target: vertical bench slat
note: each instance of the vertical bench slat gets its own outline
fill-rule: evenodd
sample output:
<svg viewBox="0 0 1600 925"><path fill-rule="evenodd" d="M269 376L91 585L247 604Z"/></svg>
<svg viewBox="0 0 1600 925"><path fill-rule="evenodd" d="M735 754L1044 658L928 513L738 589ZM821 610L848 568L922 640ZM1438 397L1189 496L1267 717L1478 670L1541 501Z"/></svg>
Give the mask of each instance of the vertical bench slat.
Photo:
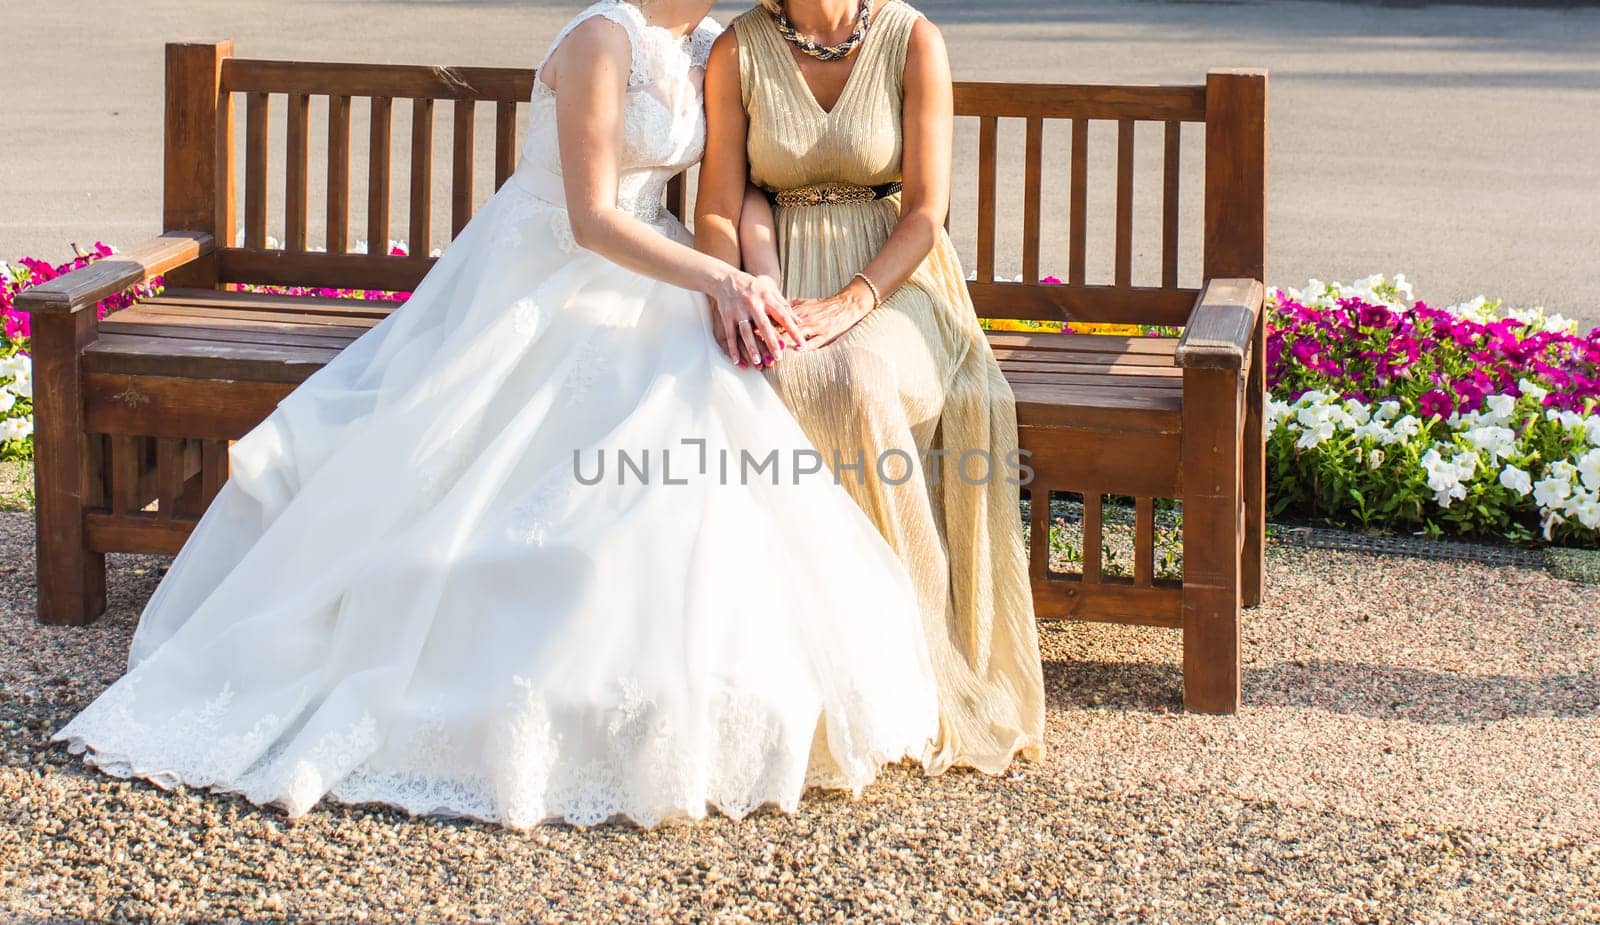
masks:
<svg viewBox="0 0 1600 925"><path fill-rule="evenodd" d="M1135 586L1149 587L1153 584L1155 535L1154 528L1154 498L1138 497L1135 502L1134 575Z"/></svg>
<svg viewBox="0 0 1600 925"><path fill-rule="evenodd" d="M305 251L307 247L308 223L308 183L309 161L308 141L309 95L292 93L288 98L285 185L285 214L286 220L285 249L289 251Z"/></svg>
<svg viewBox="0 0 1600 925"><path fill-rule="evenodd" d="M1102 495L1097 491L1084 491L1083 496L1082 577L1085 584L1097 584L1101 582L1102 562Z"/></svg>
<svg viewBox="0 0 1600 925"><path fill-rule="evenodd" d="M1117 193L1116 198L1115 286L1126 287L1131 286L1132 266L1134 155L1135 123L1130 119L1120 119L1118 125Z"/></svg>
<svg viewBox="0 0 1600 925"><path fill-rule="evenodd" d="M1029 487L1030 501L1030 546L1029 565L1031 578L1036 581L1047 579L1049 571L1050 490L1042 483L1036 479Z"/></svg>
<svg viewBox="0 0 1600 925"><path fill-rule="evenodd" d="M669 212L681 221L688 221L688 189L684 174L678 174L671 178L668 183L665 194L666 206Z"/></svg>
<svg viewBox="0 0 1600 925"><path fill-rule="evenodd" d="M1042 117L1029 117L1026 124L1024 184L1024 223L1022 244L1023 250L1022 258L1024 282L1032 284L1040 282L1040 253L1042 189L1043 131L1044 124Z"/></svg>
<svg viewBox="0 0 1600 925"><path fill-rule="evenodd" d="M245 247L258 249L266 247L268 161L270 108L268 93L252 92L247 97L246 173L245 194Z"/></svg>
<svg viewBox="0 0 1600 925"><path fill-rule="evenodd" d="M1085 118L1073 118L1071 150L1070 229L1069 283L1080 286L1085 284L1086 277L1087 196L1088 122Z"/></svg>
<svg viewBox="0 0 1600 925"><path fill-rule="evenodd" d="M109 438L111 511L116 514L130 514L141 508L138 501L140 473L143 456L142 439L136 436L116 435Z"/></svg>
<svg viewBox="0 0 1600 925"><path fill-rule="evenodd" d="M201 469L202 495L207 505L216 496L228 478L228 454L229 442L225 440L206 440L201 443Z"/></svg>
<svg viewBox="0 0 1600 925"><path fill-rule="evenodd" d="M331 253L344 253L348 251L349 215L350 137L351 132L350 109L350 96L336 95L329 98L328 129L327 237L327 250Z"/></svg>
<svg viewBox="0 0 1600 925"><path fill-rule="evenodd" d="M182 483L183 439L179 437L162 437L157 440L157 450L158 518L171 520L176 512L177 503L182 491Z"/></svg>
<svg viewBox="0 0 1600 925"><path fill-rule="evenodd" d="M453 154L452 177L452 238L459 234L471 218L473 205L476 101L468 99L454 101L452 138Z"/></svg>
<svg viewBox="0 0 1600 925"><path fill-rule="evenodd" d="M976 268L977 280L981 282L994 282L995 275L996 182L998 119L993 116L985 116L980 119L978 199L977 263Z"/></svg>
<svg viewBox="0 0 1600 925"><path fill-rule="evenodd" d="M514 172L518 155L516 127L517 105L513 102L499 102L496 107L495 189L499 190Z"/></svg>
<svg viewBox="0 0 1600 925"><path fill-rule="evenodd" d="M1178 282L1181 156L1181 122L1170 121L1165 124L1165 149L1163 170L1162 245L1162 288L1177 288Z"/></svg>
<svg viewBox="0 0 1600 925"><path fill-rule="evenodd" d="M429 252L431 239L431 210L434 103L433 99L413 99L412 104L412 132L409 243L411 255L424 256Z"/></svg>
<svg viewBox="0 0 1600 925"><path fill-rule="evenodd" d="M367 236L369 241L369 254L386 254L390 231L392 121L392 99L385 97L373 97L371 101L370 126Z"/></svg>

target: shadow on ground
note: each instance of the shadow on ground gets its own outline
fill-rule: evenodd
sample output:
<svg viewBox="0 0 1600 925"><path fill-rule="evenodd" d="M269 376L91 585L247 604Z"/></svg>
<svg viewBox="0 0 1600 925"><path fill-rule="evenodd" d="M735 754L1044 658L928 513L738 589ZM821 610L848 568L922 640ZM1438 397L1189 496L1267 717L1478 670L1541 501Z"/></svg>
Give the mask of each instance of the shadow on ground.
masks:
<svg viewBox="0 0 1600 925"><path fill-rule="evenodd" d="M1589 672L1539 677L1437 671L1343 660L1288 661L1263 668L1246 668L1243 673L1244 710L1268 707L1286 707L1424 724L1465 725L1520 718L1588 718L1600 712L1600 674ZM1051 706L1060 709L1084 708L1168 713L1182 710L1181 671L1178 665L1111 661L1047 662L1045 668ZM1406 691L1404 699L1395 699L1394 691Z"/></svg>

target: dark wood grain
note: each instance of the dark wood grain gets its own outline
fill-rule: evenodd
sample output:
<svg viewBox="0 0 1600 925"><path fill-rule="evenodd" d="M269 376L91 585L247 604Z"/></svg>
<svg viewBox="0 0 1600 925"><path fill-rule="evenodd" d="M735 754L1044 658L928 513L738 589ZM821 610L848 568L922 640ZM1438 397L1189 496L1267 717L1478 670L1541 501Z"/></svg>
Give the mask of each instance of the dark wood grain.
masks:
<svg viewBox="0 0 1600 925"><path fill-rule="evenodd" d="M1131 287L1132 281L1135 123L1130 119L1122 119L1118 126L1114 283L1119 288Z"/></svg>
<svg viewBox="0 0 1600 925"><path fill-rule="evenodd" d="M1182 367L1210 367L1237 371L1243 369L1251 354L1252 341L1263 306L1264 288L1256 279L1213 279L1208 281L1193 311L1175 352L1175 362Z"/></svg>
<svg viewBox="0 0 1600 925"><path fill-rule="evenodd" d="M982 282L981 273L979 281L969 282L968 289L980 318L1117 323L1121 324L1182 325L1188 321L1198 295L1197 290L1109 286L1086 286L1081 284L1033 285L1022 283Z"/></svg>
<svg viewBox="0 0 1600 925"><path fill-rule="evenodd" d="M1180 210L1181 164L1181 122L1166 122L1164 134L1162 221L1162 288L1177 288L1179 275Z"/></svg>
<svg viewBox="0 0 1600 925"><path fill-rule="evenodd" d="M226 89L238 91L446 100L466 99L508 102L526 101L531 96L534 73L532 69L255 60L234 58L226 61L221 78Z"/></svg>
<svg viewBox="0 0 1600 925"><path fill-rule="evenodd" d="M168 232L113 256L97 261L19 293L13 302L19 310L36 315L72 313L91 308L99 301L159 275L213 253L213 239L207 232Z"/></svg>
<svg viewBox="0 0 1600 925"><path fill-rule="evenodd" d="M1080 117L1073 120L1071 142L1071 167L1069 217L1069 281L1072 285L1083 286L1086 281L1088 170L1088 120Z"/></svg>
<svg viewBox="0 0 1600 925"><path fill-rule="evenodd" d="M299 252L307 250L309 220L308 207L309 181L309 97L303 94L292 94L287 97L285 192L285 250Z"/></svg>
<svg viewBox="0 0 1600 925"><path fill-rule="evenodd" d="M988 116L1008 118L1064 118L1112 120L1130 118L1164 121L1204 121L1205 115L1206 87L1195 86L1052 85L1017 83L980 83L958 82L954 85L955 112L959 116Z"/></svg>
<svg viewBox="0 0 1600 925"><path fill-rule="evenodd" d="M509 178L515 169L518 157L517 126L517 105L513 102L498 102L495 111L495 185L498 190Z"/></svg>
<svg viewBox="0 0 1600 925"><path fill-rule="evenodd" d="M997 147L998 125L995 117L985 116L980 119L978 158L978 211L976 275L979 282L992 282L995 277L997 187Z"/></svg>
<svg viewBox="0 0 1600 925"><path fill-rule="evenodd" d="M428 254L431 246L434 103L432 99L412 99L412 120L409 244L409 254L424 256Z"/></svg>
<svg viewBox="0 0 1600 925"><path fill-rule="evenodd" d="M472 100L456 100L453 105L452 149L453 154L451 184L452 193L451 204L452 238L460 234L473 215L473 197L475 154L475 114L476 102Z"/></svg>
<svg viewBox="0 0 1600 925"><path fill-rule="evenodd" d="M350 184L351 100L349 96L338 95L330 98L328 109L328 144L326 218L327 227L326 248L331 253L345 253L349 246L350 204L349 193Z"/></svg>
<svg viewBox="0 0 1600 925"><path fill-rule="evenodd" d="M1025 137L1024 198L1022 247L1023 283L1038 283L1040 276L1040 259L1043 186L1043 149L1044 123L1042 118L1032 117L1027 120Z"/></svg>
<svg viewBox="0 0 1600 925"><path fill-rule="evenodd" d="M202 232L222 240L231 240L235 232L233 105L231 94L221 92L221 72L224 61L232 55L232 42L210 43L171 43L166 46L166 90L164 112L163 207L162 231ZM215 267L209 259L204 257L172 270L174 284L215 285Z"/></svg>
<svg viewBox="0 0 1600 925"><path fill-rule="evenodd" d="M390 223L391 207L393 106L392 99L385 97L373 97L370 106L368 202L367 225L368 253L376 255L386 254L391 232Z"/></svg>
<svg viewBox="0 0 1600 925"><path fill-rule="evenodd" d="M266 93L252 93L247 96L246 134L244 246L252 248L265 248L267 235L267 207L269 164L270 100Z"/></svg>

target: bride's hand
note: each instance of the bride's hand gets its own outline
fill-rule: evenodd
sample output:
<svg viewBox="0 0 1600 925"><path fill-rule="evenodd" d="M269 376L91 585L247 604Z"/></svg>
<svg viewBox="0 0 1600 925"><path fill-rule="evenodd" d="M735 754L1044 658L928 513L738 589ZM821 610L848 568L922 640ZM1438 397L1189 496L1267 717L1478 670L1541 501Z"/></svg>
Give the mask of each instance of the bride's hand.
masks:
<svg viewBox="0 0 1600 925"><path fill-rule="evenodd" d="M758 368L776 363L784 349L804 349L805 337L800 324L774 280L737 271L725 278L710 296L715 315L714 324L717 340L732 361L741 366L750 365Z"/></svg>

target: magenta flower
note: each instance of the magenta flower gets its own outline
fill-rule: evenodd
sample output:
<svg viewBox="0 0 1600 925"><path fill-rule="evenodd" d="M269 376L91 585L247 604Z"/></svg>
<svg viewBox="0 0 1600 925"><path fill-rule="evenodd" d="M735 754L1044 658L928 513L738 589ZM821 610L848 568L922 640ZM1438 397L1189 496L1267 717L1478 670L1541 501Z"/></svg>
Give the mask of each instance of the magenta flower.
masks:
<svg viewBox="0 0 1600 925"><path fill-rule="evenodd" d="M1436 416L1441 418L1448 417L1454 410L1453 402L1448 393L1440 389L1433 389L1423 394L1418 401L1419 409L1422 415L1426 418Z"/></svg>

